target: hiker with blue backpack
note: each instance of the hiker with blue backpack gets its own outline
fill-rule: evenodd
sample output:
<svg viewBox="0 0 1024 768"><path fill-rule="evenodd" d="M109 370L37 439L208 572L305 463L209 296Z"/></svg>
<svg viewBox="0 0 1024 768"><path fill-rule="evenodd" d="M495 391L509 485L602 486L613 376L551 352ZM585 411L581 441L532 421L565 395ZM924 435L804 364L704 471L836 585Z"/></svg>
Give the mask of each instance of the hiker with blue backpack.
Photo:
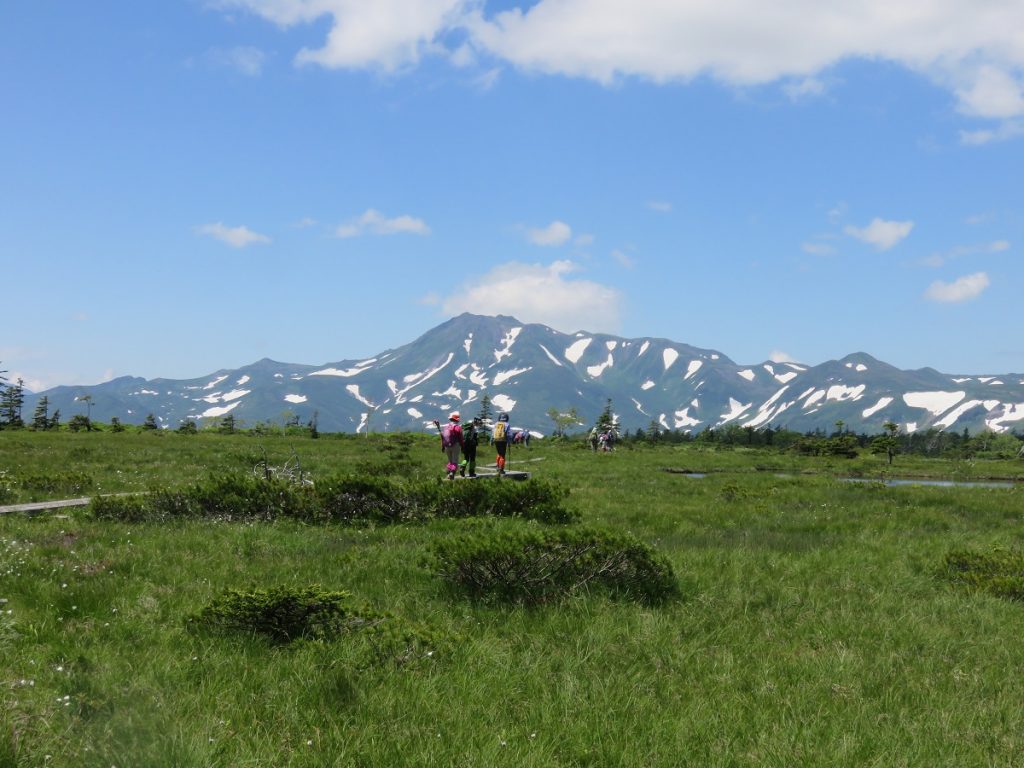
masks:
<svg viewBox="0 0 1024 768"><path fill-rule="evenodd" d="M453 480L459 468L460 454L463 442L463 433L459 424L460 416L458 412L452 412L449 417L448 422L442 427L436 419L434 423L438 429L441 436L442 451L446 454L447 461L446 470L448 480Z"/></svg>

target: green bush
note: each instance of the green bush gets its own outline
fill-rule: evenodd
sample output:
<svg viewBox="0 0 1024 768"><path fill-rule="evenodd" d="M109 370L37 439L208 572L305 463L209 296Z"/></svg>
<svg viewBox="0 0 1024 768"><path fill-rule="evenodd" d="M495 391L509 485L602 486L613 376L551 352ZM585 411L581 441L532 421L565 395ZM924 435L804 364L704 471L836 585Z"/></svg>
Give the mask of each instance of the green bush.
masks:
<svg viewBox="0 0 1024 768"><path fill-rule="evenodd" d="M286 643L299 639L332 640L343 634L380 623L381 617L360 615L351 609L351 594L343 591L326 591L317 586L299 588L277 587L265 590L244 591L229 589L216 598L190 621L193 627L219 633L237 632L263 636L277 643Z"/></svg>
<svg viewBox="0 0 1024 768"><path fill-rule="evenodd" d="M324 481L315 489L320 505L320 513L325 519L340 522L371 522L379 524L392 524L420 518L422 514L412 497L395 483L383 477L367 476L350 476Z"/></svg>
<svg viewBox="0 0 1024 768"><path fill-rule="evenodd" d="M999 597L1017 600L1024 600L1024 551L996 548L986 552L961 550L949 552L945 558L945 573L953 583L986 592Z"/></svg>
<svg viewBox="0 0 1024 768"><path fill-rule="evenodd" d="M358 635L366 644L371 660L376 663L391 662L401 664L432 657L436 643L432 634L423 627L410 625L395 618L354 604L350 593L343 591L328 591L316 585L296 588L280 587L244 591L229 589L213 600L199 613L188 620L189 629L226 635L238 633L262 637L276 644L285 644L300 640L331 642L343 636Z"/></svg>
<svg viewBox="0 0 1024 768"><path fill-rule="evenodd" d="M76 494L81 493L93 487L94 481L91 476L81 472L68 471L62 472L37 473L19 476L17 480L18 484L25 490L52 493L59 493Z"/></svg>
<svg viewBox="0 0 1024 768"><path fill-rule="evenodd" d="M553 524L574 522L580 515L564 506L568 492L560 487L540 480L519 483L475 482L450 483L437 480L403 483L385 477L348 476L321 481L316 487L301 486L274 478L269 480L243 475L223 475L206 479L180 490L156 489L142 498L94 498L91 507L94 516L107 519L121 519L131 522L147 520L156 522L188 517L226 520L266 520L292 518L310 522L334 522L384 525L425 521L436 518L513 517Z"/></svg>
<svg viewBox="0 0 1024 768"><path fill-rule="evenodd" d="M497 534L489 532L455 538L435 544L430 563L437 574L452 587L474 599L496 602L537 604L582 591L603 592L614 597L650 603L662 602L678 594L678 585L668 560L630 535L594 529L536 529Z"/></svg>

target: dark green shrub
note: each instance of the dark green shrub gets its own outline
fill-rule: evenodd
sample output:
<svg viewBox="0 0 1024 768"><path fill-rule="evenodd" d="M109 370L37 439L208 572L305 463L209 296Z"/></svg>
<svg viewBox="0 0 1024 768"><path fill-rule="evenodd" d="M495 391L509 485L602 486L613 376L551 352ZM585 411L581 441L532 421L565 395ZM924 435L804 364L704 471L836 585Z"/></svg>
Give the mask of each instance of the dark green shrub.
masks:
<svg viewBox="0 0 1024 768"><path fill-rule="evenodd" d="M153 520L152 512L147 499L140 496L97 496L90 499L89 512L97 519L119 520L132 523Z"/></svg>
<svg viewBox="0 0 1024 768"><path fill-rule="evenodd" d="M312 489L277 479L268 480L242 475L220 475L195 484L188 489L190 504L194 502L198 507L202 516L228 520L271 520L280 517L311 519L315 517L318 504Z"/></svg>
<svg viewBox="0 0 1024 768"><path fill-rule="evenodd" d="M263 636L276 643L285 643L302 638L316 640L332 640L340 635L382 622L382 617L360 615L351 609L351 594L341 591L326 591L315 585L301 588L277 587L265 590L244 591L229 589L206 606L191 622L194 627L220 633L238 632Z"/></svg>
<svg viewBox="0 0 1024 768"><path fill-rule="evenodd" d="M376 663L391 662L401 664L432 657L436 643L431 633L422 627L409 625L391 616L354 604L349 592L324 590L318 585L297 588L281 587L243 591L229 589L213 600L197 615L187 620L190 629L218 634L243 634L263 637L274 643L281 644L302 640L330 642L347 635L358 635L366 642L371 660Z"/></svg>
<svg viewBox="0 0 1024 768"><path fill-rule="evenodd" d="M579 513L565 508L564 501L569 494L566 489L544 481L531 480L526 482L504 483L482 481L453 483L438 481L420 483L411 489L417 505L430 511L430 516L449 518L476 517L514 517L546 523L563 524L573 522L579 518Z"/></svg>
<svg viewBox="0 0 1024 768"><path fill-rule="evenodd" d="M678 586L671 566L667 559L630 535L591 529L536 529L496 534L487 532L440 542L434 548L431 564L436 573L452 587L474 599L499 602L542 603L581 591L598 591L615 597L659 604L677 594Z"/></svg>
<svg viewBox="0 0 1024 768"><path fill-rule="evenodd" d="M18 478L18 484L25 490L55 493L79 494L93 487L95 481L91 476L81 472L70 471L58 472L39 473L23 475Z"/></svg>
<svg viewBox="0 0 1024 768"><path fill-rule="evenodd" d="M362 521L383 524L399 523L419 518L422 514L414 499L399 486L386 478L371 476L366 477L350 476L321 482L315 491L320 503L320 513L327 520L342 522Z"/></svg>
<svg viewBox="0 0 1024 768"><path fill-rule="evenodd" d="M1024 551L996 548L987 552L965 551L950 551L945 558L945 574L955 584L990 593L996 596L1016 600L1024 600Z"/></svg>

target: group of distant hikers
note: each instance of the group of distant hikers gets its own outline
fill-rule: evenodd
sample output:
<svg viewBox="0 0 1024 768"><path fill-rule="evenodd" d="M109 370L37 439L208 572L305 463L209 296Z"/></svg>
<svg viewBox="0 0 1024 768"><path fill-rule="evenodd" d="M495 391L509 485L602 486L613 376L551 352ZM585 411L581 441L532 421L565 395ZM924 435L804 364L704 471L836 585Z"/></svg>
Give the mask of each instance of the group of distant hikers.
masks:
<svg viewBox="0 0 1024 768"><path fill-rule="evenodd" d="M605 452L614 451L617 436L614 429L600 430L595 426L588 435L588 441L591 447L594 452L600 451Z"/></svg>
<svg viewBox="0 0 1024 768"><path fill-rule="evenodd" d="M463 428L460 422L461 418L459 412L452 412L443 426L435 419L434 424L440 433L442 449L446 456L447 462L446 467L447 479L453 480L457 472L462 477L476 478L477 448L482 434L487 436L487 428L481 418L475 418ZM501 413L496 421L490 429L489 440L495 446L497 475L504 475L509 444L529 444L529 432L524 429L513 429L509 427L509 414Z"/></svg>

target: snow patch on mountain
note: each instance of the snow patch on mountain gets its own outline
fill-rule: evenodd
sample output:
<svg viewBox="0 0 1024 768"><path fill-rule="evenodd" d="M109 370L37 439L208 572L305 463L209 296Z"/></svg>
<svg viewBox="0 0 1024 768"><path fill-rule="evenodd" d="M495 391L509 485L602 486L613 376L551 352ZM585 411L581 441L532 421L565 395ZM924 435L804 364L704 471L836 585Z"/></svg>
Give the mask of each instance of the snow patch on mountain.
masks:
<svg viewBox="0 0 1024 768"><path fill-rule="evenodd" d="M1008 422L1015 422L1024 419L1024 403L1007 403L1003 404L1003 413L993 418L985 419L986 426L997 432L1007 432L1010 428L1003 423Z"/></svg>
<svg viewBox="0 0 1024 768"><path fill-rule="evenodd" d="M229 402L243 397L251 392L251 390L233 390L222 395L220 400L223 402Z"/></svg>
<svg viewBox="0 0 1024 768"><path fill-rule="evenodd" d="M356 366L347 369L327 368L312 372L307 375L312 376L324 376L347 377L352 377L364 372L366 368Z"/></svg>
<svg viewBox="0 0 1024 768"><path fill-rule="evenodd" d="M613 357L610 352L606 361L600 364L594 366L590 366L586 369L588 374L593 377L599 377L604 371L608 367L612 366L614 363Z"/></svg>
<svg viewBox="0 0 1024 768"><path fill-rule="evenodd" d="M652 388L657 385L651 380L647 380L641 385L641 389L645 391Z"/></svg>
<svg viewBox="0 0 1024 768"><path fill-rule="evenodd" d="M473 366L474 370L470 375L470 381L477 386L482 388L487 386L487 378L485 373L477 368L475 364Z"/></svg>
<svg viewBox="0 0 1024 768"><path fill-rule="evenodd" d="M634 398L630 398L638 411L646 416L648 416L647 412L643 409L641 402Z"/></svg>
<svg viewBox="0 0 1024 768"><path fill-rule="evenodd" d="M618 342L613 340L605 342L606 347L610 352L615 350L617 346Z"/></svg>
<svg viewBox="0 0 1024 768"><path fill-rule="evenodd" d="M345 388L348 392L360 402L368 407L373 408L375 407L369 400L360 394L360 389L358 384L348 384Z"/></svg>
<svg viewBox="0 0 1024 768"><path fill-rule="evenodd" d="M228 375L224 375L214 379L204 386L203 389L213 389L218 384L228 378Z"/></svg>
<svg viewBox="0 0 1024 768"><path fill-rule="evenodd" d="M821 389L813 392L806 400L803 407L806 409L820 400L825 397L826 391L827 390Z"/></svg>
<svg viewBox="0 0 1024 768"><path fill-rule="evenodd" d="M980 376L976 378L978 379L977 380L982 383L987 383L996 377L988 376Z"/></svg>
<svg viewBox="0 0 1024 768"><path fill-rule="evenodd" d="M306 396L298 394L286 394L283 399L287 402L296 404L305 403L308 399Z"/></svg>
<svg viewBox="0 0 1024 768"><path fill-rule="evenodd" d="M650 342L646 339L642 344L638 353L638 357L644 354L650 346Z"/></svg>
<svg viewBox="0 0 1024 768"><path fill-rule="evenodd" d="M242 375L236 382L236 386L241 386L247 383L250 379L250 375Z"/></svg>
<svg viewBox="0 0 1024 768"><path fill-rule="evenodd" d="M491 398L491 402L499 409L504 412L509 412L513 410L516 404L516 401L504 394L496 394Z"/></svg>
<svg viewBox="0 0 1024 768"><path fill-rule="evenodd" d="M239 405L239 402L235 402L228 405L208 408L204 412L200 414L200 418L207 418L223 416Z"/></svg>
<svg viewBox="0 0 1024 768"><path fill-rule="evenodd" d="M703 365L703 361L699 360L692 360L688 365L687 371L684 376L684 380L690 379L694 375L698 372Z"/></svg>
<svg viewBox="0 0 1024 768"><path fill-rule="evenodd" d="M675 411L673 415L674 417L675 428L678 429L690 426L695 426L701 423L701 420L690 417L688 413L690 407L687 407L679 411Z"/></svg>
<svg viewBox="0 0 1024 768"><path fill-rule="evenodd" d="M986 412L998 404L998 401L988 401L988 403L978 400L969 400L962 403L952 410L948 412L945 416L934 424L935 427L942 428L948 427L955 423L963 414L972 409L979 406L985 406Z"/></svg>
<svg viewBox="0 0 1024 768"><path fill-rule="evenodd" d="M677 350L670 348L666 348L662 353L663 357L664 369L666 372L680 356Z"/></svg>
<svg viewBox="0 0 1024 768"><path fill-rule="evenodd" d="M858 372L862 372L868 370L867 366L861 363L855 364L851 362L845 363L845 367L856 370Z"/></svg>
<svg viewBox="0 0 1024 768"><path fill-rule="evenodd" d="M422 412L413 407L407 408L407 413L411 416L415 418L422 418L423 416Z"/></svg>
<svg viewBox="0 0 1024 768"><path fill-rule="evenodd" d="M516 327L509 330L502 340L504 345L502 349L498 350L494 350L495 359L495 363L499 363L505 357L511 356L511 348L522 330L522 327Z"/></svg>
<svg viewBox="0 0 1024 768"><path fill-rule="evenodd" d="M746 369L738 372L736 374L748 381L753 381L755 378L755 372L751 369Z"/></svg>
<svg viewBox="0 0 1024 768"><path fill-rule="evenodd" d="M584 352L593 340L588 337L580 339L569 346L564 353L565 358L574 364L578 362Z"/></svg>
<svg viewBox="0 0 1024 768"><path fill-rule="evenodd" d="M464 340L463 345L467 355L470 354L472 345L473 334L469 333L467 338Z"/></svg>
<svg viewBox="0 0 1024 768"><path fill-rule="evenodd" d="M775 374L774 378L781 383L786 384L794 378L798 376L797 372L790 371L780 374Z"/></svg>
<svg viewBox="0 0 1024 768"><path fill-rule="evenodd" d="M951 379L954 383L958 384L972 380L971 377L956 377Z"/></svg>
<svg viewBox="0 0 1024 768"><path fill-rule="evenodd" d="M834 400L838 401L851 400L855 401L861 398L866 387L865 383L854 387L849 387L842 385L834 385L829 388L826 395L826 400Z"/></svg>
<svg viewBox="0 0 1024 768"><path fill-rule="evenodd" d="M744 411L750 407L752 403L743 404L731 397L729 399L729 408L730 410L725 413L721 414L721 419L720 424L724 424L737 418L742 415Z"/></svg>
<svg viewBox="0 0 1024 768"><path fill-rule="evenodd" d="M461 400L462 397L461 390L453 384L448 387L448 389L442 392L433 392L433 396L443 397L450 396Z"/></svg>
<svg viewBox="0 0 1024 768"><path fill-rule="evenodd" d="M935 392L914 392L904 393L902 397L904 402L911 407L924 409L937 416L950 409L962 400L966 394L963 390L951 392L937 391Z"/></svg>
<svg viewBox="0 0 1024 768"><path fill-rule="evenodd" d="M892 397L881 397L875 405L863 410L862 415L863 418L868 418L883 408L889 405L895 399Z"/></svg>
<svg viewBox="0 0 1024 768"><path fill-rule="evenodd" d="M564 367L562 363L542 344L537 345L542 349L549 359L555 364L560 367Z"/></svg>
<svg viewBox="0 0 1024 768"><path fill-rule="evenodd" d="M532 366L523 368L513 369L496 373L493 379L493 386L499 386L504 382L520 374L532 370Z"/></svg>

